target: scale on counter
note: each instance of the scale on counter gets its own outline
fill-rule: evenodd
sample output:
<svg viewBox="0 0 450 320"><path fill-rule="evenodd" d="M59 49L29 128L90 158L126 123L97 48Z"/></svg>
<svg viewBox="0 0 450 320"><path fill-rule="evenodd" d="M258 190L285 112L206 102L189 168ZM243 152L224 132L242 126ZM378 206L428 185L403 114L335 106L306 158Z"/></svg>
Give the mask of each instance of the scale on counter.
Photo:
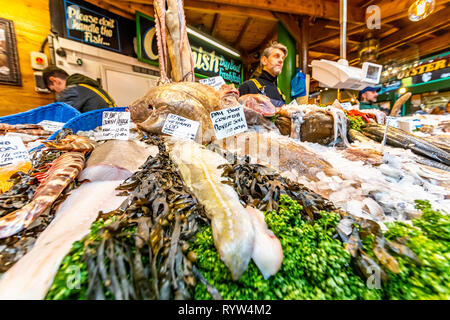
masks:
<svg viewBox="0 0 450 320"><path fill-rule="evenodd" d="M347 8L347 0L340 0L340 13L341 17L340 21L341 29L340 54L341 58L338 62L323 59L319 60L314 60L311 62L312 72L312 78L320 82L320 86L325 87L339 89L347 89L360 90L368 86L373 86L379 83L383 65L381 65L369 62L364 62L362 68L350 67L346 58L346 24L347 16L346 12Z"/></svg>

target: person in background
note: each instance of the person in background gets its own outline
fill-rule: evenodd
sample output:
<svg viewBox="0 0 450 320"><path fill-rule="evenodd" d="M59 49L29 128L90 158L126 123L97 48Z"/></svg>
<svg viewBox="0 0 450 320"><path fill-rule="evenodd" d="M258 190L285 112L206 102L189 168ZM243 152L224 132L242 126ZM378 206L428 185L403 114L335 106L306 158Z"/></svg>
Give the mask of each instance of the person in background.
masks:
<svg viewBox="0 0 450 320"><path fill-rule="evenodd" d="M358 99L360 103L359 108L360 110L367 109L375 109L380 110L380 109L377 105L373 104L377 102L377 100L379 88L371 87L370 86L363 89L359 92Z"/></svg>
<svg viewBox="0 0 450 320"><path fill-rule="evenodd" d="M76 73L69 76L67 72L60 68L55 66L49 66L43 70L43 77L46 87L51 91L56 93L56 101L67 103L82 113L103 108L116 107L116 105L112 97L104 90L101 87L97 81L81 74Z"/></svg>
<svg viewBox="0 0 450 320"><path fill-rule="evenodd" d="M285 97L277 85L277 76L281 73L285 59L288 53L287 47L277 42L274 42L263 51L260 61L262 68L262 73L257 77L243 82L239 88L239 92L241 96L247 94L261 94L267 96L275 107L279 108L285 105Z"/></svg>

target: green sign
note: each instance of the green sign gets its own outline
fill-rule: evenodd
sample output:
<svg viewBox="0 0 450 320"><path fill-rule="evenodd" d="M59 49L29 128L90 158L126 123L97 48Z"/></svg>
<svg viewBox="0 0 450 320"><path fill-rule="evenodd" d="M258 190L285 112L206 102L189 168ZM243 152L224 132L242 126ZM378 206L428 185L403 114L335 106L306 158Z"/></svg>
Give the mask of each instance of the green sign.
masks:
<svg viewBox="0 0 450 320"><path fill-rule="evenodd" d="M241 60L232 56L222 49L215 46L192 35L188 34L189 41L192 51L195 75L200 78L206 78L218 76L222 76L227 83L231 83L239 85L242 81L243 75L243 65ZM139 12L136 12L137 42L138 60L150 64L155 65L159 65L158 56L156 30L154 20L155 19Z"/></svg>

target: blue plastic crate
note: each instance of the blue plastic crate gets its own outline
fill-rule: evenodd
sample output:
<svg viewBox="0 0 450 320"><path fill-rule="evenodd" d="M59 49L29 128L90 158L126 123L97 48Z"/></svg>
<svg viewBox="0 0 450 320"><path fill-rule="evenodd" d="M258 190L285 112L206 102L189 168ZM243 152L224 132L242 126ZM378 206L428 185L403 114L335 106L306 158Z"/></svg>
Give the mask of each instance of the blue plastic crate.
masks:
<svg viewBox="0 0 450 320"><path fill-rule="evenodd" d="M71 119L81 114L78 110L72 107L67 104L61 102L57 102L44 106L38 107L34 109L27 111L11 115L0 117L0 123L15 124L36 124L44 120L48 120L53 121L66 123Z"/></svg>
<svg viewBox="0 0 450 320"><path fill-rule="evenodd" d="M80 131L86 131L95 129L97 127L102 125L102 121L103 113L104 111L125 112L128 108L126 107L117 107L113 108L106 108L90 111L79 115L73 118L64 125L62 129L72 129L74 133ZM57 131L47 139L51 140L55 139L59 131Z"/></svg>

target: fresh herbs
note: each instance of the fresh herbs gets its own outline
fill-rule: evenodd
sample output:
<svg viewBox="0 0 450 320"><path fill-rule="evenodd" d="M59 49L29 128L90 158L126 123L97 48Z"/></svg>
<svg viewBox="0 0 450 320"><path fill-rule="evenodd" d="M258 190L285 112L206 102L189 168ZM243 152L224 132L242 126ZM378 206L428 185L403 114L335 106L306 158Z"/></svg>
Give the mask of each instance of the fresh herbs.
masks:
<svg viewBox="0 0 450 320"><path fill-rule="evenodd" d="M438 211L433 211L428 201L422 201L416 200L416 207L422 211L422 217L412 220L413 226L403 222L395 222L387 224L388 230L385 234L386 239L403 243L417 255L418 259L412 259L403 255L394 255L399 264L399 273L394 273L387 271L389 279L383 286L384 298L392 300L401 299L413 300L420 299L450 299L450 244L449 242L450 220L449 216ZM373 243L370 239L366 239L366 248L372 248ZM368 253L373 255L373 251L369 250Z"/></svg>
<svg viewBox="0 0 450 320"><path fill-rule="evenodd" d="M211 285L217 289L224 299L380 299L380 291L367 289L363 280L355 274L350 266L350 255L344 248L342 242L334 238L336 226L340 218L337 213L321 211L321 218L315 220L313 224L303 220L301 212L304 208L286 195L281 195L278 210L265 213L265 220L269 228L273 231L280 241L283 249L284 257L281 269L273 276L266 280L252 261L247 270L238 281L233 282L229 271L222 262L214 244L210 228L205 228L197 236L193 247L198 257L197 264L200 270ZM211 299L204 285L198 284L195 291L195 299Z"/></svg>

